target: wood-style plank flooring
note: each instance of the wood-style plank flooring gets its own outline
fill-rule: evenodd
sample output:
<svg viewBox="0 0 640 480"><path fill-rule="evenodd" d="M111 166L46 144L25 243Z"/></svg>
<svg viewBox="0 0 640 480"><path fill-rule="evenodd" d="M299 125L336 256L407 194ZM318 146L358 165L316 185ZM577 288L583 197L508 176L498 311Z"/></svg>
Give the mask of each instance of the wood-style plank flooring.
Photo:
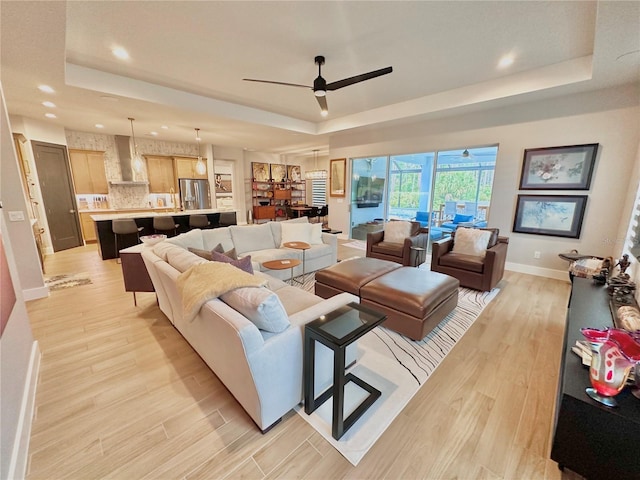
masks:
<svg viewBox="0 0 640 480"><path fill-rule="evenodd" d="M134 307L132 294L124 292L120 266L115 260L101 261L94 245L56 253L46 258L46 274L87 272L93 284L52 292L48 298L27 303L31 323L42 354L35 415L30 442L29 479L217 479L221 478L282 479L560 479L577 478L560 472L549 456L555 397L569 287L565 282L511 272L505 273L500 293L360 463L355 468L293 411L268 433L263 435L225 388L158 309L153 293L138 293L138 307ZM340 246L339 257L363 256L365 252Z"/></svg>

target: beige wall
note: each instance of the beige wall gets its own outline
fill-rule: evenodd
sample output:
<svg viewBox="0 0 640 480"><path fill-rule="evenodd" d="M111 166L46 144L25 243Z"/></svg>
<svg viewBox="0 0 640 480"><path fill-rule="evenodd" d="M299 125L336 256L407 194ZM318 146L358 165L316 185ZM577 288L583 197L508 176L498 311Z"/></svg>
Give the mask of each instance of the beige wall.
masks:
<svg viewBox="0 0 640 480"><path fill-rule="evenodd" d="M637 85L622 88L526 104L453 118L392 127L374 132L365 132L331 138L330 158L397 154L470 147L491 144L499 144L489 224L510 237L508 260L510 269L551 277L566 278L566 262L558 258L558 253L576 249L581 252L604 256L618 256L622 250L624 233L629 220L628 199L635 194L636 185L631 185L640 137L640 108L638 104ZM518 191L524 148L582 144L599 142L600 146L590 191ZM589 194L581 238L575 239L513 233L511 229L518 193ZM331 226L349 232L348 194L342 204L335 198L330 200ZM532 258L534 250L542 253L540 260Z"/></svg>

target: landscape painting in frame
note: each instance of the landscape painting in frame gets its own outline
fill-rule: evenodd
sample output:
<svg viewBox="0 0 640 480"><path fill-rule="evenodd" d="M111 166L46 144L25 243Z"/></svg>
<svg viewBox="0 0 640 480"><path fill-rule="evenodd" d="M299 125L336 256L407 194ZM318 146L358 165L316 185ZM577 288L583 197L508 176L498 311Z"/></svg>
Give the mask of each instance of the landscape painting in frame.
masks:
<svg viewBox="0 0 640 480"><path fill-rule="evenodd" d="M513 232L574 238L579 238L587 199L587 195L518 195L516 210L513 227Z"/></svg>
<svg viewBox="0 0 640 480"><path fill-rule="evenodd" d="M589 190L599 143L591 144L557 147L525 149L520 185L520 189L525 190Z"/></svg>

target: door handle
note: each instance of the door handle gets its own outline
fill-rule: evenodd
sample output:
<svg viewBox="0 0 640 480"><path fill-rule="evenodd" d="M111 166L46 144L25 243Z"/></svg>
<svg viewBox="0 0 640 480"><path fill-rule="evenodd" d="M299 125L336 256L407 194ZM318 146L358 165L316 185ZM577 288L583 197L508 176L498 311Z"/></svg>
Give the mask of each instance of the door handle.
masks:
<svg viewBox="0 0 640 480"><path fill-rule="evenodd" d="M69 212L71 214L75 213L76 211L74 209L70 209Z"/></svg>

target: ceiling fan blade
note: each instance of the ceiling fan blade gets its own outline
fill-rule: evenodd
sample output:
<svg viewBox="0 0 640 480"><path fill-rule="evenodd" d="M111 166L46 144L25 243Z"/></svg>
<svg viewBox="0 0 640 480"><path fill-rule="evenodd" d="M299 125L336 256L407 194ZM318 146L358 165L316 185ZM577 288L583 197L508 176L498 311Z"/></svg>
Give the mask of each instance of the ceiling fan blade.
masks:
<svg viewBox="0 0 640 480"><path fill-rule="evenodd" d="M351 85L380 76L391 73L393 71L392 67L387 67L382 69L381 69L347 78L339 81L332 82L326 85L326 90L332 91Z"/></svg>
<svg viewBox="0 0 640 480"><path fill-rule="evenodd" d="M299 87L305 88L312 89L313 87L306 85L282 82L265 80L253 79L244 78L243 80L246 81L272 84L288 86Z"/></svg>
<svg viewBox="0 0 640 480"><path fill-rule="evenodd" d="M314 98L316 98L321 108L321 110L328 111L328 108L326 98L325 96L318 96Z"/></svg>

